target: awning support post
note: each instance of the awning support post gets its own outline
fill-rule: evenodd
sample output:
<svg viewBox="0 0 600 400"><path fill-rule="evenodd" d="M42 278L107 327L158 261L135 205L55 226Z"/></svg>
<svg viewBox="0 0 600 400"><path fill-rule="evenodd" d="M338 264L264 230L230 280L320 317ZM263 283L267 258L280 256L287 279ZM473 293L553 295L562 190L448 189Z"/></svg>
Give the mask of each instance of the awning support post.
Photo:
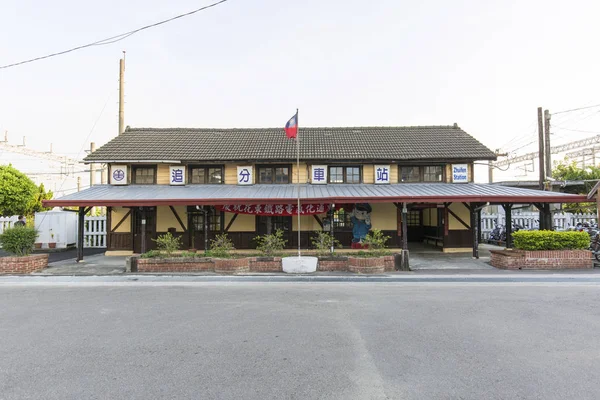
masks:
<svg viewBox="0 0 600 400"><path fill-rule="evenodd" d="M203 220L204 238L204 251L205 255L206 255L209 249L208 242L208 221L209 215L208 208L204 205L202 211L203 209L204 216Z"/></svg>
<svg viewBox="0 0 600 400"><path fill-rule="evenodd" d="M470 212L470 222L472 234L473 250L472 257L479 260L479 253L478 249L479 243L479 236L478 215L478 211L475 203L472 203L470 207L469 206Z"/></svg>
<svg viewBox="0 0 600 400"><path fill-rule="evenodd" d="M329 232L332 239L331 245L330 252L332 255L334 252L334 245L335 243L333 237L334 239L334 210L335 204L331 204L330 206L329 215L329 219L330 223L329 226L330 232Z"/></svg>
<svg viewBox="0 0 600 400"><path fill-rule="evenodd" d="M408 248L407 227L407 203L402 203L402 222L401 220L402 228L402 256L400 266L402 270L410 270L409 263L409 252Z"/></svg>
<svg viewBox="0 0 600 400"><path fill-rule="evenodd" d="M512 204L508 203L502 205L505 211L506 225L506 248L512 248L513 243L512 240Z"/></svg>
<svg viewBox="0 0 600 400"><path fill-rule="evenodd" d="M84 234L85 214L86 210L84 206L79 207L78 214L78 225L77 248L77 257L76 261L79 262L83 261Z"/></svg>
<svg viewBox="0 0 600 400"><path fill-rule="evenodd" d="M144 207L140 207L141 227L141 233L140 231L141 236L140 251L143 255L146 251L146 211Z"/></svg>

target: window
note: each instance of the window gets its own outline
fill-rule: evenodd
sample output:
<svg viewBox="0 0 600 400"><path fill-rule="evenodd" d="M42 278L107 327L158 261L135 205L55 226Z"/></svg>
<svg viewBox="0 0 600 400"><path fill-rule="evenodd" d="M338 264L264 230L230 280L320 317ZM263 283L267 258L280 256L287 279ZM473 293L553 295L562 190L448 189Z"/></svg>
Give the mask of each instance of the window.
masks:
<svg viewBox="0 0 600 400"><path fill-rule="evenodd" d="M339 166L330 166L329 169L329 183L349 183L353 184L361 182L361 168L357 166L347 166L343 167Z"/></svg>
<svg viewBox="0 0 600 400"><path fill-rule="evenodd" d="M156 180L156 168L153 166L133 166L133 184L155 184Z"/></svg>
<svg viewBox="0 0 600 400"><path fill-rule="evenodd" d="M221 214L213 207L207 207L206 209L208 212L208 230L211 232L221 232L222 223ZM204 232L204 222L205 214L202 210L197 210L195 206L189 206L188 211L191 215L191 221L194 231L199 232Z"/></svg>
<svg viewBox="0 0 600 400"><path fill-rule="evenodd" d="M290 183L290 166L258 166L258 183L263 184L285 184Z"/></svg>
<svg viewBox="0 0 600 400"><path fill-rule="evenodd" d="M425 166L424 168L423 181L428 182L442 182L443 178L443 167L441 166Z"/></svg>
<svg viewBox="0 0 600 400"><path fill-rule="evenodd" d="M333 218L334 230L352 230L353 226L351 219L351 215L343 209L339 209L333 213Z"/></svg>
<svg viewBox="0 0 600 400"><path fill-rule="evenodd" d="M215 167L211 166L200 167L194 166L190 168L189 177L189 183L194 184L219 184L223 183L223 168L219 166Z"/></svg>
<svg viewBox="0 0 600 400"><path fill-rule="evenodd" d="M404 167L405 166L401 167L400 175L400 181L403 182L418 182L421 180L420 175L420 167L416 166L410 166Z"/></svg>
<svg viewBox="0 0 600 400"><path fill-rule="evenodd" d="M421 226L421 211L417 210L412 210L414 211L409 211L407 214L407 226Z"/></svg>

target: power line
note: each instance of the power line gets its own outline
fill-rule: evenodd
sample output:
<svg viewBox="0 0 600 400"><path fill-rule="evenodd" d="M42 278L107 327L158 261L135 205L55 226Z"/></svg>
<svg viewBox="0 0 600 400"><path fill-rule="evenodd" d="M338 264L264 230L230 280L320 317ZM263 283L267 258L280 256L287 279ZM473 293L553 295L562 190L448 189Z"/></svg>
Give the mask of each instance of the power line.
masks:
<svg viewBox="0 0 600 400"><path fill-rule="evenodd" d="M18 62L1 66L0 69L4 69L53 57L65 54L86 48L95 46L108 45L123 40L136 33L151 28L185 17L218 5L229 0L222 0L186 13L155 23L121 34L94 42L79 46L66 50Z"/></svg>
<svg viewBox="0 0 600 400"><path fill-rule="evenodd" d="M600 104L596 104L598 105L595 105L583 107L573 109L565 110L557 112L553 112L552 115L555 115L565 113L582 110L591 108L600 107Z"/></svg>

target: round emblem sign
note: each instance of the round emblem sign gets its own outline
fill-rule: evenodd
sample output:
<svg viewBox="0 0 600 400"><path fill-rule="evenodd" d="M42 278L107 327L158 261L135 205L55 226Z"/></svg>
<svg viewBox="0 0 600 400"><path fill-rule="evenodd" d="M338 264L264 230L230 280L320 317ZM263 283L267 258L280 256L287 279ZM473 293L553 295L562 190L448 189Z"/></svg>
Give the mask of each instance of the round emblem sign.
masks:
<svg viewBox="0 0 600 400"><path fill-rule="evenodd" d="M124 171L120 169L116 169L115 171L114 169L112 176L114 180L118 182L122 181L125 177L125 175Z"/></svg>

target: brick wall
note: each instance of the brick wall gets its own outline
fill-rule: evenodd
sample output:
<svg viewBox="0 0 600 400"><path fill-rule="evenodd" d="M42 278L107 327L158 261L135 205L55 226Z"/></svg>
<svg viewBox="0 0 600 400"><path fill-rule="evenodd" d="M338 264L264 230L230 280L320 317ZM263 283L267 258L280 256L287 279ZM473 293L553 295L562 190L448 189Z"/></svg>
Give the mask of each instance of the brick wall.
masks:
<svg viewBox="0 0 600 400"><path fill-rule="evenodd" d="M593 268L592 252L585 250L557 250L535 251L497 251L493 250L491 253L491 264L495 267L503 269L578 269Z"/></svg>
<svg viewBox="0 0 600 400"><path fill-rule="evenodd" d="M319 258L317 269L319 271L348 271L348 257L337 257L329 259L325 258L323 259Z"/></svg>
<svg viewBox="0 0 600 400"><path fill-rule="evenodd" d="M281 257L252 257L248 259L249 263L249 271L254 272L282 272L282 262Z"/></svg>
<svg viewBox="0 0 600 400"><path fill-rule="evenodd" d="M179 258L171 259L149 258L139 258L137 261L137 266L138 272L199 272L214 271L215 265L213 261L209 258Z"/></svg>
<svg viewBox="0 0 600 400"><path fill-rule="evenodd" d="M238 259L214 259L214 269L216 273L225 274L229 274L242 273L249 272L249 258L240 258Z"/></svg>
<svg viewBox="0 0 600 400"><path fill-rule="evenodd" d="M40 271L47 267L48 263L48 254L39 254L37 255L33 255L21 257L0 257L0 275L15 274L28 274Z"/></svg>
<svg viewBox="0 0 600 400"><path fill-rule="evenodd" d="M348 257L348 270L352 272L364 274L377 274L385 272L385 262L383 257L371 258Z"/></svg>

